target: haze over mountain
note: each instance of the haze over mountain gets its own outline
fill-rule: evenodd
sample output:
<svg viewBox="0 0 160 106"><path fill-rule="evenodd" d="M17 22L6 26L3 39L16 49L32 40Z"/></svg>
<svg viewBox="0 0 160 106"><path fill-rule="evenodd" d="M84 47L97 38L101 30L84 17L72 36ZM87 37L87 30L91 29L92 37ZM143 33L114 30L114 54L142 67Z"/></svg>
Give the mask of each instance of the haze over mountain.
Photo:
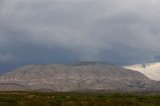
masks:
<svg viewBox="0 0 160 106"><path fill-rule="evenodd" d="M0 90L3 91L25 90L54 91L64 92L69 91L97 91L101 90L108 91L121 91L125 92L130 91L158 91L160 88L160 83L150 79L141 73L136 71L125 69L121 67L104 64L96 63L82 63L78 64L66 65L61 64L41 65L30 65L23 67L17 69L11 72L6 73L0 76Z"/></svg>
<svg viewBox="0 0 160 106"><path fill-rule="evenodd" d="M151 62L153 63L139 64L132 65L126 66L124 66L124 68L138 71L142 73L150 78L154 80L159 80L160 82L160 62Z"/></svg>

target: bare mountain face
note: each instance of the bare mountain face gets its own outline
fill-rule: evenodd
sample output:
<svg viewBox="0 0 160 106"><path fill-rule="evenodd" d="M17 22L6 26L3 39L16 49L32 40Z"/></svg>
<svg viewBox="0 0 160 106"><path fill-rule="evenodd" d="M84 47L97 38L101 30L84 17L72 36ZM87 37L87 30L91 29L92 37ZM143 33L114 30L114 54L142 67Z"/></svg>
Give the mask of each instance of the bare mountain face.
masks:
<svg viewBox="0 0 160 106"><path fill-rule="evenodd" d="M85 64L63 65L58 64L48 65L31 65L19 68L11 72L6 73L0 76L0 90L2 91L9 90L7 91L18 90L35 90L56 91L63 92L72 91L87 91L92 90L119 91L157 91L160 89L160 85L159 82L155 81L152 80L147 77L139 72L126 69L120 67L103 64L95 63L91 64L85 63Z"/></svg>

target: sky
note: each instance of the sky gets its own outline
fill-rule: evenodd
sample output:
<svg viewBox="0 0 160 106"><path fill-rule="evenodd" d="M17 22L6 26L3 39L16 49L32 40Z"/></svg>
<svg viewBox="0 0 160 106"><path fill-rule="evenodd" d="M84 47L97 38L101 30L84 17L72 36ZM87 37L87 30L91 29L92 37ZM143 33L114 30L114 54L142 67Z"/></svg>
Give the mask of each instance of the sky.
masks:
<svg viewBox="0 0 160 106"><path fill-rule="evenodd" d="M31 64L67 64L74 63L78 61L92 61L103 62L118 65L126 65L130 64L143 63L153 61L160 61L160 0L0 0L0 72L8 71L20 66Z"/></svg>

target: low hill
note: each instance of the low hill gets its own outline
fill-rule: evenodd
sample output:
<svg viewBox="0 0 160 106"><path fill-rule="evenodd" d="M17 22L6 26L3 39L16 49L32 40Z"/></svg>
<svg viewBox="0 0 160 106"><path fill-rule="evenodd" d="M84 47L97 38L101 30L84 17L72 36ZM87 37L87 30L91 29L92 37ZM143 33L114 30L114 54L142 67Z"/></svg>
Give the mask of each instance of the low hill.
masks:
<svg viewBox="0 0 160 106"><path fill-rule="evenodd" d="M66 92L71 91L102 91L100 90L107 91L121 91L125 92L126 91L157 91L160 89L160 85L159 82L150 79L141 73L136 71L125 69L121 67L104 64L96 63L92 64L86 63L88 64L81 64L65 65L61 64L41 65L30 65L23 67L17 69L11 72L6 73L0 76L0 85L1 91L10 90L30 90L51 91ZM11 89L5 89L7 88L13 88Z"/></svg>

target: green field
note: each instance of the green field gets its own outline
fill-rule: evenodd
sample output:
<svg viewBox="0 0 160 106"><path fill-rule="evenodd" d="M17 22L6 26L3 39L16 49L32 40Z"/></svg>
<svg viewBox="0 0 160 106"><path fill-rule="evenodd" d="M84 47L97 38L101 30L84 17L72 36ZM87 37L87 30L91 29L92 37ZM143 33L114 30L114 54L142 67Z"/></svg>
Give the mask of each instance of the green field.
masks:
<svg viewBox="0 0 160 106"><path fill-rule="evenodd" d="M74 92L66 93L53 93L35 92L0 92L0 106L160 106L160 94L152 93L110 93L78 93Z"/></svg>

